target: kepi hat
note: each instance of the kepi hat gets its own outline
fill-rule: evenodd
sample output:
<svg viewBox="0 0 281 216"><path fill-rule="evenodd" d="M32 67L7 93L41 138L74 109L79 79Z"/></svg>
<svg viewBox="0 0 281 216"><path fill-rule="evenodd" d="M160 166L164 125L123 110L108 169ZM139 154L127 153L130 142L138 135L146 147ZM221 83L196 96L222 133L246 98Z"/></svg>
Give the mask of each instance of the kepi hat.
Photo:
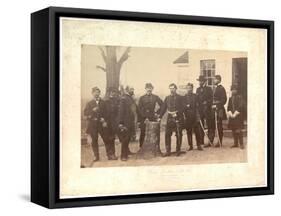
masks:
<svg viewBox="0 0 281 216"><path fill-rule="evenodd" d="M206 79L203 75L200 75L198 79L196 80L199 81L204 81L205 83Z"/></svg>

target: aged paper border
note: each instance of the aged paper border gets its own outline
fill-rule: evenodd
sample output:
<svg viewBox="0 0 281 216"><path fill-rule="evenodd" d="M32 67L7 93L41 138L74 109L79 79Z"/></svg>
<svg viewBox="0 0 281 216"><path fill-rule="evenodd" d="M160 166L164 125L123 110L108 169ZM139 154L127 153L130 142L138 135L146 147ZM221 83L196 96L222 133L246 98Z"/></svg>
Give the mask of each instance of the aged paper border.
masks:
<svg viewBox="0 0 281 216"><path fill-rule="evenodd" d="M266 127L267 84L266 65L266 36L267 32L265 29L222 27L141 22L102 20L92 19L60 18L60 25L60 198L91 197L111 195L155 193L163 192L201 190L235 188L267 186L266 169L266 144L267 140ZM145 47L176 48L242 51L248 52L248 111L248 141L248 163L240 163L208 164L196 165L119 167L80 169L80 163L81 149L80 145L81 133L81 92L80 88L81 82L81 44L111 45Z"/></svg>

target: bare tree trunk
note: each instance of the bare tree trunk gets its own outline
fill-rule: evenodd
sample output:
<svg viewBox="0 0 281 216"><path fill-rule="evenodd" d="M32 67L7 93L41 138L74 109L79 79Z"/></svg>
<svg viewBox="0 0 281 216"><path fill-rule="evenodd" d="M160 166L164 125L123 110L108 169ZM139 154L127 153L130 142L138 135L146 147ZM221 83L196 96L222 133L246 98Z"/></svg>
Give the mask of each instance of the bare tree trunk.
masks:
<svg viewBox="0 0 281 216"><path fill-rule="evenodd" d="M108 95L108 92L109 88L114 88L119 89L120 79L120 71L123 63L127 60L129 56L128 54L130 50L130 48L126 48L126 49L123 54L120 58L121 59L117 60L116 48L118 47L114 46L105 46L105 51L100 46L100 50L105 63L105 67L104 67L97 65L97 68L104 70L106 73L106 95Z"/></svg>
<svg viewBox="0 0 281 216"><path fill-rule="evenodd" d="M116 53L116 47L111 46L107 46L106 49L107 56L106 69L106 88L107 90L112 87L118 89L119 85L120 73L120 68L118 65Z"/></svg>

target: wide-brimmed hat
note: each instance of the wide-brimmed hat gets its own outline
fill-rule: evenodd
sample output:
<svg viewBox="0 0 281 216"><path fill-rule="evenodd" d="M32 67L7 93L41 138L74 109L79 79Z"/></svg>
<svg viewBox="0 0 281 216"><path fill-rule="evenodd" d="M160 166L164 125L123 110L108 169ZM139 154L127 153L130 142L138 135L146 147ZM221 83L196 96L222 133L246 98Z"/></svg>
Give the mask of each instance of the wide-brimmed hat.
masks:
<svg viewBox="0 0 281 216"><path fill-rule="evenodd" d="M205 83L206 79L203 75L200 75L197 80L198 81L204 81Z"/></svg>

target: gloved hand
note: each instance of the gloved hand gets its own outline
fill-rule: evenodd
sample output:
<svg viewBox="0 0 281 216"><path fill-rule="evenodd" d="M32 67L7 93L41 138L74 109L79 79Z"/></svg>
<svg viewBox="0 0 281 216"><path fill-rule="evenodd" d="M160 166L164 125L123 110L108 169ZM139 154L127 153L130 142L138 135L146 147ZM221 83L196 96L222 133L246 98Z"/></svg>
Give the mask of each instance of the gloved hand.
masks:
<svg viewBox="0 0 281 216"><path fill-rule="evenodd" d="M236 110L233 115L234 118L238 116L238 115L241 113Z"/></svg>
<svg viewBox="0 0 281 216"><path fill-rule="evenodd" d="M94 107L92 110L95 112L97 112L99 109L99 107Z"/></svg>
<svg viewBox="0 0 281 216"><path fill-rule="evenodd" d="M173 113L172 116L174 118L178 117L177 116L177 113Z"/></svg>
<svg viewBox="0 0 281 216"><path fill-rule="evenodd" d="M227 114L229 118L233 118L233 115L231 111L228 111Z"/></svg>
<svg viewBox="0 0 281 216"><path fill-rule="evenodd" d="M123 124L119 124L119 126L118 126L120 131L122 132L126 130L127 129Z"/></svg>

